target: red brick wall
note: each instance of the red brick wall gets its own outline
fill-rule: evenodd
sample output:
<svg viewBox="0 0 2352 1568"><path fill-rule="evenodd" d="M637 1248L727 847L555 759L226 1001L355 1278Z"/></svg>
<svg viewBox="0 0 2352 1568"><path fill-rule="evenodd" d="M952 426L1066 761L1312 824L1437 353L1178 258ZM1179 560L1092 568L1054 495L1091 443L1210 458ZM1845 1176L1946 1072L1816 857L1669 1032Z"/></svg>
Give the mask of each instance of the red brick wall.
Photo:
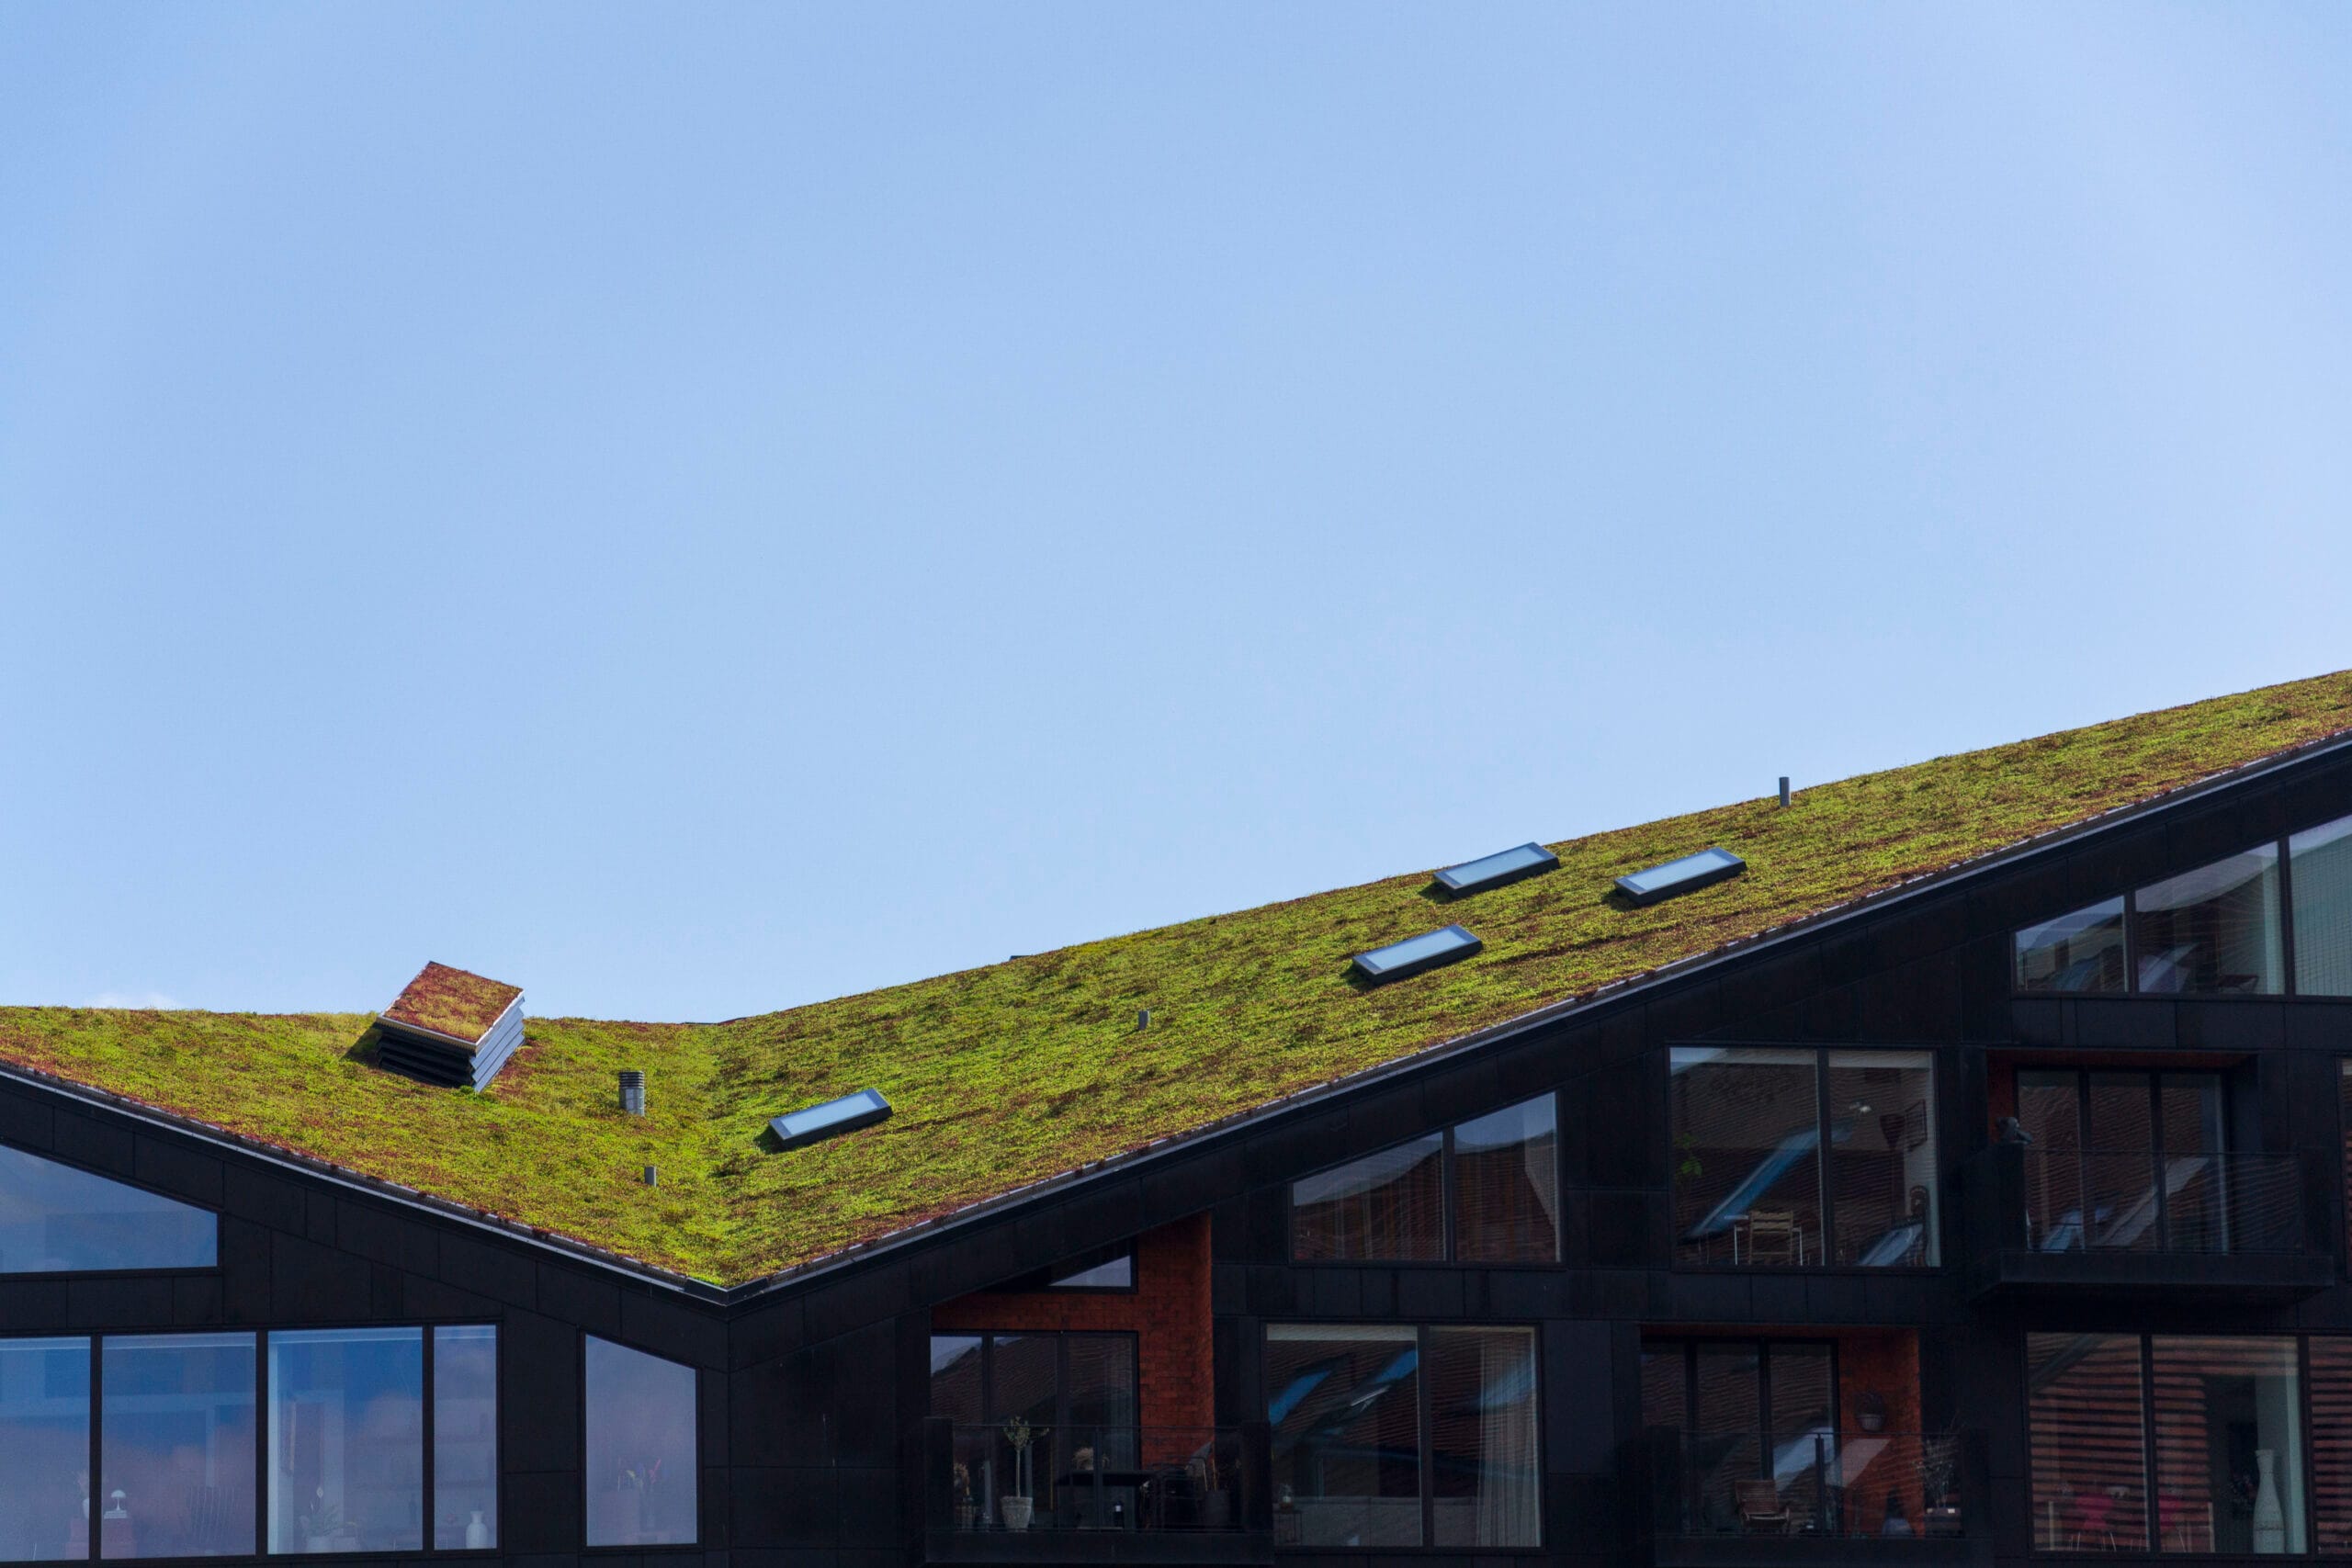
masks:
<svg viewBox="0 0 2352 1568"><path fill-rule="evenodd" d="M977 1293L937 1306L931 1313L933 1332L1019 1331L1125 1331L1137 1335L1138 1419L1145 1427L1207 1427L1214 1422L1213 1342L1210 1294L1210 1221L1203 1213L1146 1233L1136 1239L1135 1292L1046 1292L1020 1293Z"/></svg>

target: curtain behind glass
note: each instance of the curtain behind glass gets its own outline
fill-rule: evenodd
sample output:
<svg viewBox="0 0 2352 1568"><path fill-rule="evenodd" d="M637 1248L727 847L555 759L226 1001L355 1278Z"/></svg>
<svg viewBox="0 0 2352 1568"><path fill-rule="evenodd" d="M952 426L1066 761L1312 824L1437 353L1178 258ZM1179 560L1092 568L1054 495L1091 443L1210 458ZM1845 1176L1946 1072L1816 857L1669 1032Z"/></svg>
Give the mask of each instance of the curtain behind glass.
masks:
<svg viewBox="0 0 2352 1568"><path fill-rule="evenodd" d="M1443 1135L1432 1134L1296 1181L1292 1185L1293 1255L1299 1261L1351 1260L1443 1261L1445 1255L1443 1207Z"/></svg>
<svg viewBox="0 0 2352 1568"><path fill-rule="evenodd" d="M2334 1556L2352 1556L2352 1337L2315 1336L2309 1342L2312 1376L2311 1401L2312 1446L2312 1480L2316 1526L2315 1551Z"/></svg>
<svg viewBox="0 0 2352 1568"><path fill-rule="evenodd" d="M1433 1544L1442 1547L1532 1547L1540 1545L1535 1388L1534 1337L1532 1329L1431 1329L1430 1333Z"/></svg>
<svg viewBox="0 0 2352 1568"><path fill-rule="evenodd" d="M2295 933L2296 990L2302 995L2352 996L2352 817L2293 835L2289 841Z"/></svg>
<svg viewBox="0 0 2352 1568"><path fill-rule="evenodd" d="M2283 990L2277 847L2266 844L2139 890L2134 897L2133 946L2141 991L2162 993L2203 992L2272 994Z"/></svg>
<svg viewBox="0 0 2352 1568"><path fill-rule="evenodd" d="M1458 1258L1470 1262L1557 1262L1559 1256L1556 1179L1556 1132L1554 1097L1549 1095L1460 1124L1454 1131L1455 1236Z"/></svg>
<svg viewBox="0 0 2352 1568"><path fill-rule="evenodd" d="M2147 1544L2147 1515L2139 1336L2030 1334L2027 1335L2029 1459L2033 1546L2039 1551L2143 1551Z"/></svg>
<svg viewBox="0 0 2352 1568"><path fill-rule="evenodd" d="M1286 1494L1295 1510L1301 1545L1355 1547L1421 1546L1418 1333L1412 1327L1272 1325L1267 1329L1265 1371L1278 1504Z"/></svg>
<svg viewBox="0 0 2352 1568"><path fill-rule="evenodd" d="M90 1408L90 1341L85 1337L0 1340L0 1457L6 1478L0 1482L0 1558L17 1562L82 1560L88 1555L87 1476Z"/></svg>

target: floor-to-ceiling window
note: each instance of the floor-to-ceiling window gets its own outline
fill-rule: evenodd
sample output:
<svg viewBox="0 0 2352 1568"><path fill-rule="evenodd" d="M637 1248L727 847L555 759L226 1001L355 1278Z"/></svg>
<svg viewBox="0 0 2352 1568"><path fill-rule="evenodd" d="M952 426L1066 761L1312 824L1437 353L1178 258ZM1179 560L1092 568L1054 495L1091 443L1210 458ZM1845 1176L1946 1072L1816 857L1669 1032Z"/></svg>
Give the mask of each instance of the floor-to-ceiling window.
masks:
<svg viewBox="0 0 2352 1568"><path fill-rule="evenodd" d="M1541 1542L1538 1406L1534 1331L1524 1327L1277 1324L1266 1330L1265 1374L1272 1437L1277 1540L1285 1544L1360 1550L1428 1546L1532 1550Z"/></svg>
<svg viewBox="0 0 2352 1568"><path fill-rule="evenodd" d="M2324 1544L2352 1530L2343 1515L2352 1439L2333 1391L2305 1405L2302 1342L2291 1336L2195 1336L2034 1333L2027 1336L2030 1488L2035 1545L2041 1551L2244 1555L2296 1554L2307 1551L2314 1518ZM2347 1364L2336 1342L2312 1342L2315 1377Z"/></svg>
<svg viewBox="0 0 2352 1568"><path fill-rule="evenodd" d="M1678 1259L1687 1264L1883 1268L1932 1266L1939 1260L1939 1210L1932 1057L1926 1051L1692 1046L1670 1052L1671 1153Z"/></svg>
<svg viewBox="0 0 2352 1568"><path fill-rule="evenodd" d="M1838 1437L1838 1371L1834 1345L1824 1341L1651 1337L1643 1344L1644 1424L1651 1438L1666 1525L1681 1534L1815 1533L1841 1528L1826 1506L1843 1485Z"/></svg>

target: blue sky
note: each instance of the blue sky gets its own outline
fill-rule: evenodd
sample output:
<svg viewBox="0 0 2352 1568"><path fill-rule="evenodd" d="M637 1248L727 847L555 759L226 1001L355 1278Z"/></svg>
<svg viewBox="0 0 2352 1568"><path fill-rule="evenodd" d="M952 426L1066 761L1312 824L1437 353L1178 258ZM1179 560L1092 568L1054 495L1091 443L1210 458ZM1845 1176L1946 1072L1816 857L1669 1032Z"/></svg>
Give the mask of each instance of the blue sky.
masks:
<svg viewBox="0 0 2352 1568"><path fill-rule="evenodd" d="M428 956L523 983L536 1013L717 1019L1661 815L2350 664L2343 592L2352 561L2352 13L2331 7L575 6L118 6L0 7L0 1002L139 1000L274 1010L378 1007Z"/></svg>

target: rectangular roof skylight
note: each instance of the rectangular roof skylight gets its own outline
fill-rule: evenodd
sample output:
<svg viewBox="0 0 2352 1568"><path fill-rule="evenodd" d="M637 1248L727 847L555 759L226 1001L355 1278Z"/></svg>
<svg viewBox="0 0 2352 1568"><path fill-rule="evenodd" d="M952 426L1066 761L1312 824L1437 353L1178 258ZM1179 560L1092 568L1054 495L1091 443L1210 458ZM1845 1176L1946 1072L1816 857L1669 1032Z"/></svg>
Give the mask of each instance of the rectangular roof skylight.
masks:
<svg viewBox="0 0 2352 1568"><path fill-rule="evenodd" d="M775 1117L769 1124L784 1149L788 1150L877 1123L889 1116L892 1109L877 1089L866 1089L845 1097Z"/></svg>
<svg viewBox="0 0 2352 1568"><path fill-rule="evenodd" d="M1452 925L1380 948L1353 955L1354 969L1376 983L1397 979L1474 954L1484 946L1479 939L1458 925Z"/></svg>
<svg viewBox="0 0 2352 1568"><path fill-rule="evenodd" d="M1557 867L1558 857L1534 841L1521 846L1440 870L1434 876L1437 883L1453 894L1460 895L1506 884Z"/></svg>
<svg viewBox="0 0 2352 1568"><path fill-rule="evenodd" d="M1746 868L1742 858L1717 846L1703 852L1615 878L1615 885L1637 908L1707 886L1736 875Z"/></svg>

